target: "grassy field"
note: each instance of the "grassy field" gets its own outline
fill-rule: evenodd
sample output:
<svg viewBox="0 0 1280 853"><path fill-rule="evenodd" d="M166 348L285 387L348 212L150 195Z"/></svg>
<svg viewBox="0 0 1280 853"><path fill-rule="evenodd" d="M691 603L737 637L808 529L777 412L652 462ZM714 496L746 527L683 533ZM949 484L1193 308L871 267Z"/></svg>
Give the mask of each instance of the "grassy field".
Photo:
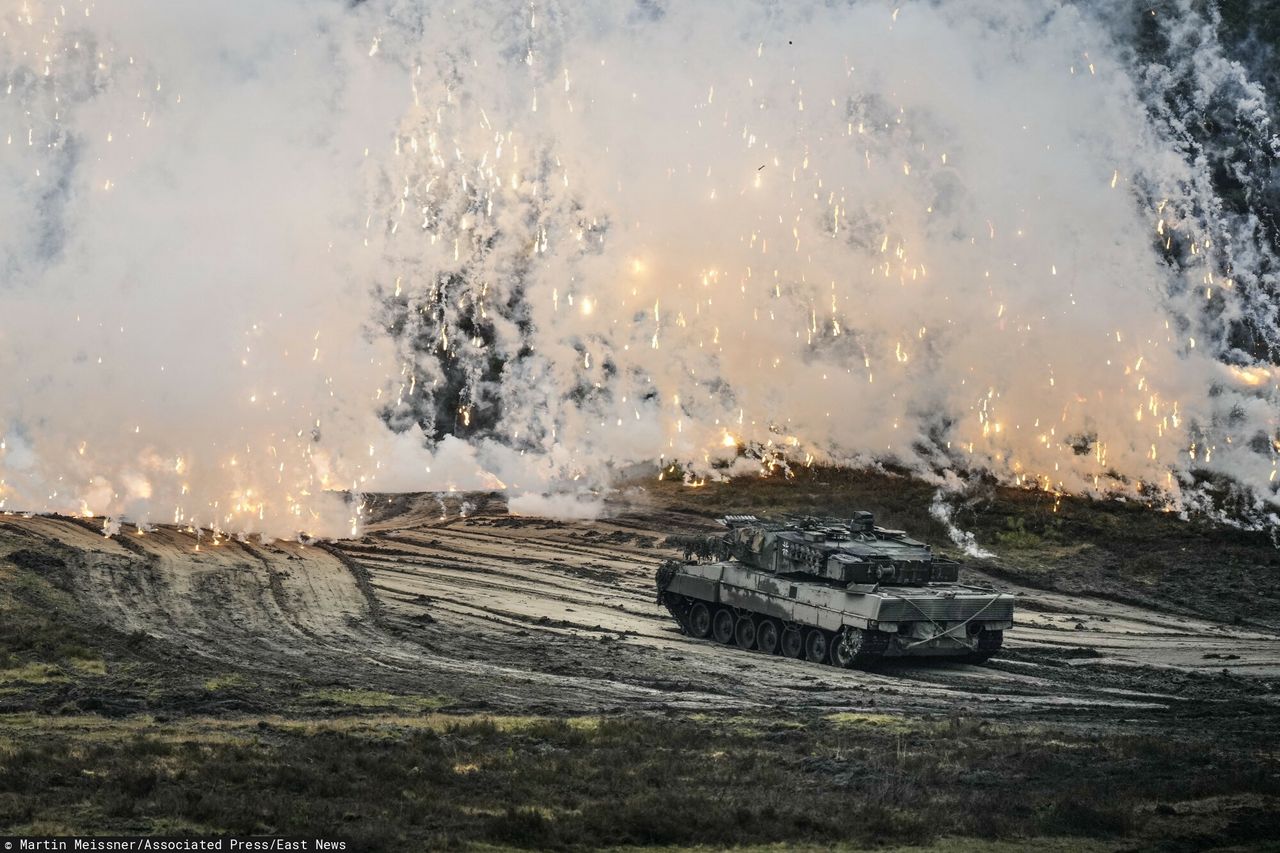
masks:
<svg viewBox="0 0 1280 853"><path fill-rule="evenodd" d="M173 831L335 835L361 842L358 850L495 846L564 849L609 847L778 844L843 845L925 845L944 839L999 840L1066 838L1108 845L1158 838L1192 848L1212 843L1254 845L1280 834L1274 757L1262 763L1246 744L1175 736L1107 735L990 725L969 719L915 720L858 716L805 720L779 715L721 718L487 718L369 712L335 719L272 715L255 719L195 716L162 724L146 714L126 717L11 715L0 720L0 829L28 833Z"/></svg>
<svg viewBox="0 0 1280 853"><path fill-rule="evenodd" d="M159 647L148 637L121 634L87 620L64 585L68 567L51 552L16 551L0 562L0 833L281 833L348 837L359 850L663 848L830 849L1197 849L1213 846L1255 849L1280 836L1280 775L1274 718L1252 706L1125 722L1065 714L1056 722L991 722L963 716L793 712L781 707L754 714L629 714L561 719L448 714L448 685L421 695L362 689L219 667ZM1152 536L1209 548L1214 531L1172 526L1164 516L1063 502L1057 513L1038 505L1041 495L995 495L967 522L1002 555L1026 555L1027 574L1070 565L1071 534L1110 554ZM942 529L926 512L928 487L886 476L856 478L815 471L796 480L759 482L737 490L671 488L662 499L700 511L764 508L828 512L870 507L884 522L936 537ZM1265 567L1266 553L1254 548L1245 568L1245 575ZM1080 582L1087 568L1058 580Z"/></svg>

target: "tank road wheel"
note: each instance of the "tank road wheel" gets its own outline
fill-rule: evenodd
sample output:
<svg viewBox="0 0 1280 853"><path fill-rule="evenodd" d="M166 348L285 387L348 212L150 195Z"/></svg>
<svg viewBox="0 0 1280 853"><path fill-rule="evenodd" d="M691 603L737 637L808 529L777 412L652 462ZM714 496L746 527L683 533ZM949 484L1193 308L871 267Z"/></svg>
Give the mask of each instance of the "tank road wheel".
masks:
<svg viewBox="0 0 1280 853"><path fill-rule="evenodd" d="M793 625L783 629L780 639L780 649L783 656L795 659L802 657L804 653L804 644L803 635L800 629Z"/></svg>
<svg viewBox="0 0 1280 853"><path fill-rule="evenodd" d="M710 610L705 603L698 601L693 604L689 611L687 619L690 636L700 639L705 639L711 634L712 626L712 616Z"/></svg>
<svg viewBox="0 0 1280 853"><path fill-rule="evenodd" d="M828 633L820 629L810 629L805 638L805 655L807 660L814 663L823 663L827 662L831 644Z"/></svg>
<svg viewBox="0 0 1280 853"><path fill-rule="evenodd" d="M776 620L766 618L760 621L756 628L756 643L759 650L768 655L772 655L778 652L781 631Z"/></svg>
<svg viewBox="0 0 1280 853"><path fill-rule="evenodd" d="M727 645L734 641L735 633L735 618L733 612L726 608L718 608L712 618L712 635L717 642Z"/></svg>
<svg viewBox="0 0 1280 853"><path fill-rule="evenodd" d="M750 615L743 615L737 621L735 628L735 640L737 645L742 648L749 650L755 648L757 636L757 631L755 623L753 619Z"/></svg>

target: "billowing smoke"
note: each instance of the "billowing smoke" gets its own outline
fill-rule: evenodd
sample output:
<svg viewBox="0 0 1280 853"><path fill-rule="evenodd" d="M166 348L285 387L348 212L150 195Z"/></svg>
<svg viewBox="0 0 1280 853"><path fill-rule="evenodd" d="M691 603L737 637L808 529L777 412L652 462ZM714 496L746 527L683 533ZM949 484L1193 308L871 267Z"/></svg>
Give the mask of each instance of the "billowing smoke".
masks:
<svg viewBox="0 0 1280 853"><path fill-rule="evenodd" d="M691 477L753 474L782 464L895 462L947 483L985 471L1005 482L1067 492L1119 492L1177 507L1233 496L1234 510L1263 523L1276 505L1277 414L1276 225L1265 214L1280 151L1264 93L1217 43L1217 18L1182 2L1120 14L1104 3L562 3L163 4L33 2L0 18L0 194L0 498L9 509L67 510L236 531L338 533L359 522L335 491L499 487L530 495L602 482L631 464L660 462Z"/></svg>

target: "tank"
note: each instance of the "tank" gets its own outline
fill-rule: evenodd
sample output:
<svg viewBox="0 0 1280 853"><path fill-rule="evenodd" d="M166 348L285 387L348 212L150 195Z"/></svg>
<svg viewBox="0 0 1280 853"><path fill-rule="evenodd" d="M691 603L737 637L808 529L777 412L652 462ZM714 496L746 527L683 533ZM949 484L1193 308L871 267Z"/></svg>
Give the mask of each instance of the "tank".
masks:
<svg viewBox="0 0 1280 853"><path fill-rule="evenodd" d="M1003 632L1012 627L1014 596L958 582L958 562L934 554L928 545L908 537L905 532L876 526L871 512L858 512L847 518L805 518L771 521L748 515L726 516L718 521L728 530L715 536L671 536L667 542L685 547L685 559L667 561L657 570L658 601L670 611L684 632L695 638L842 667L866 667L884 658L948 657L983 663L1002 648Z"/></svg>

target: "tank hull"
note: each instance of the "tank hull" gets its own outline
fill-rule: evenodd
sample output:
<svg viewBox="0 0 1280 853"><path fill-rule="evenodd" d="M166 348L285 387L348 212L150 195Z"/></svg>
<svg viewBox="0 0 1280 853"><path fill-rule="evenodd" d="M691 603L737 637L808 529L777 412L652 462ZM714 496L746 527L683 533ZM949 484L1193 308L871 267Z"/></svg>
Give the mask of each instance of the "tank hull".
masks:
<svg viewBox="0 0 1280 853"><path fill-rule="evenodd" d="M731 616L719 617L723 626L730 617L736 626L742 619L753 623L738 633L751 636L760 625L773 623L766 631L797 631L808 643L810 634L823 634L830 649L825 661L847 666L871 663L883 657L958 657L982 661L1001 647L1003 631L1012 627L1013 596L955 583L933 583L926 586L846 585L776 574L733 561L668 565L659 581L660 598L687 632L699 637L705 614L694 606L701 602L708 612L727 611Z"/></svg>

